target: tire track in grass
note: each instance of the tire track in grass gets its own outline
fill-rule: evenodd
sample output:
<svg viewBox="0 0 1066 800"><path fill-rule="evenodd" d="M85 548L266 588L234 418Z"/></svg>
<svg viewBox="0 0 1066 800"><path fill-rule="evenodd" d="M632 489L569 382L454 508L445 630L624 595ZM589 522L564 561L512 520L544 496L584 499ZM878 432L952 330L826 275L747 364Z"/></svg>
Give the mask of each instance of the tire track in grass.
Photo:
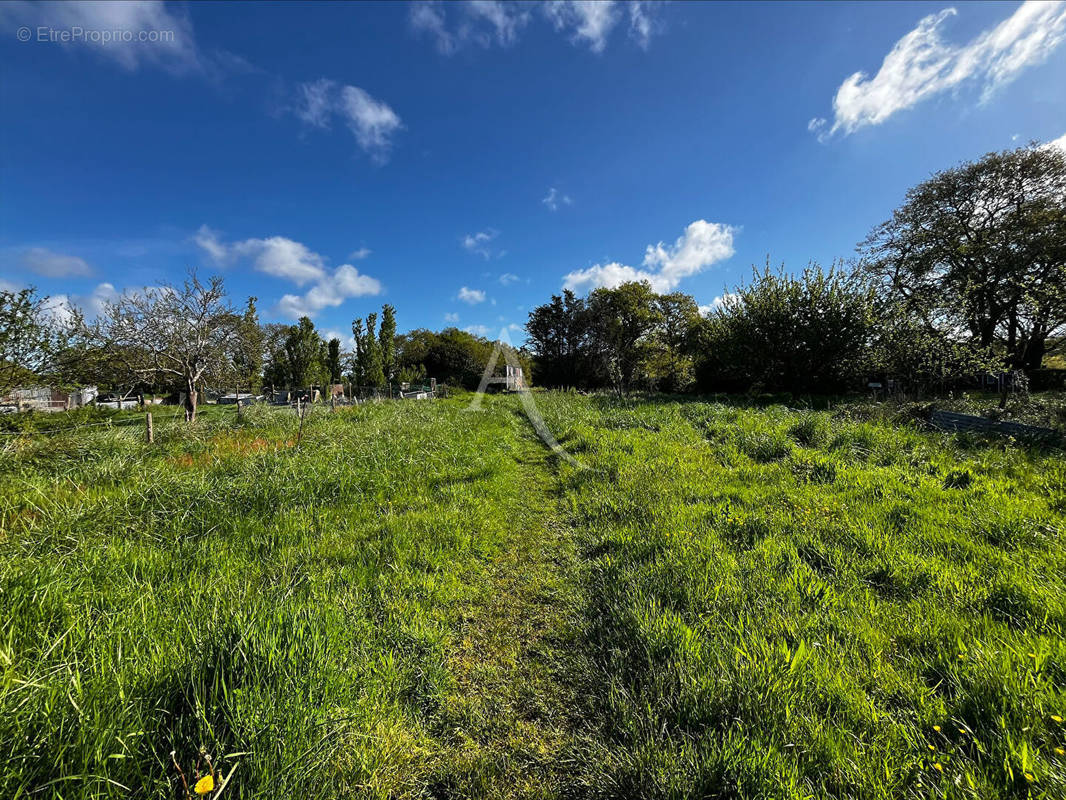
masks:
<svg viewBox="0 0 1066 800"><path fill-rule="evenodd" d="M579 646L583 604L578 558L572 530L563 521L555 494L556 479L549 455L523 418L515 416L507 449L518 468L509 513L512 524L503 546L485 573L486 588L468 608L448 664L456 684L441 705L444 748L428 791L432 797L545 798L573 795L571 788L582 770L582 726L579 684L584 671ZM507 414L507 401L494 399L490 413Z"/></svg>

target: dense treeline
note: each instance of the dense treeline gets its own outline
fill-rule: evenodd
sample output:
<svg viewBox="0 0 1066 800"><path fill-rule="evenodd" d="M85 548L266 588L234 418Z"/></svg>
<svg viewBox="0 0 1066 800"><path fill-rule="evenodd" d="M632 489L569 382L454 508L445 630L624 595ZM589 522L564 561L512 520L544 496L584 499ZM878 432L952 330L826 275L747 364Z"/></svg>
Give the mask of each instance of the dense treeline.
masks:
<svg viewBox="0 0 1066 800"><path fill-rule="evenodd" d="M909 192L904 204L860 245L858 259L825 269L814 263L797 275L768 267L754 272L751 281L724 295L714 309L702 316L693 298L680 293L658 295L645 282L598 289L583 298L567 290L531 312L527 326L536 382L552 387L717 391L779 391L830 393L860 388L869 380L893 380L912 390L947 388L990 371L1035 369L1062 343L1066 322L1066 157L1056 148L1032 146L989 156L937 174Z"/></svg>
<svg viewBox="0 0 1066 800"><path fill-rule="evenodd" d="M254 296L240 312L231 305L220 277L202 281L192 272L183 283L124 293L89 323L76 308L56 306L30 289L0 292L0 396L17 387L46 383L59 386L92 385L126 394L136 392L170 392L184 396L187 417L194 420L199 396L206 388L249 391L310 388L342 383L364 389L383 390L407 382L426 382L430 377L447 384L476 389L497 348L511 348L451 327L439 333L421 329L397 336L396 310L386 303L378 313L352 321L353 347L347 351L339 338L324 339L310 318L303 317L295 324L260 323ZM512 354L529 369L529 357L511 350Z"/></svg>

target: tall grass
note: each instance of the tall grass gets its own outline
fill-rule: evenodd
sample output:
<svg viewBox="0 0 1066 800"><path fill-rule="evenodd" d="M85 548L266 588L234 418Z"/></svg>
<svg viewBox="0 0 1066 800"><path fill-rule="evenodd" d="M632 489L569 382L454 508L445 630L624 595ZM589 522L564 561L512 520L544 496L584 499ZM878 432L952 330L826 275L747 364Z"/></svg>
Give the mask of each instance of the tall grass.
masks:
<svg viewBox="0 0 1066 800"><path fill-rule="evenodd" d="M253 408L239 427L228 414L193 428L167 427L150 447L139 428L98 429L9 441L0 457L0 796L174 797L179 780L170 753L190 776L205 750L225 774L237 770L226 793L246 797L414 796L431 783L443 749L439 708L455 684L446 662L464 608L486 590L481 577L520 516L511 414L467 414L455 403L374 405L311 418L297 447L297 420L289 413Z"/></svg>
<svg viewBox="0 0 1066 800"><path fill-rule="evenodd" d="M263 408L209 411L194 428L163 420L149 446L135 421L0 438L0 797L183 797L179 767L190 783L213 763L225 797L702 797L785 798L1064 797L1066 790L1066 464L1061 453L969 437L944 437L863 409L809 412L696 402L631 402L546 393L536 397L554 435L584 467L560 461L537 442L515 399L491 398L480 412L465 411L463 399L312 412L300 436L294 413Z"/></svg>
<svg viewBox="0 0 1066 800"><path fill-rule="evenodd" d="M1062 453L1022 449L1000 442L964 442L882 422L856 422L824 412L796 414L780 407L754 411L704 403L620 405L554 397L547 416L590 469L562 466L570 510L592 564L589 601L599 689L588 712L602 717L603 757L593 769L600 794L622 797L1064 797L1066 791L1066 519L1063 514Z"/></svg>

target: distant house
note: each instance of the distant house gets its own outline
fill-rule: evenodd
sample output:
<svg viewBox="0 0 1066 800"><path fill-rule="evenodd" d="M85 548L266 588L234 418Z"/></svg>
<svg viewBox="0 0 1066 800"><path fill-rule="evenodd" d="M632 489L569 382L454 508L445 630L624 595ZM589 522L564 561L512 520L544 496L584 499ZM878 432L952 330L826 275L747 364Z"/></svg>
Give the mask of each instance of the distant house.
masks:
<svg viewBox="0 0 1066 800"><path fill-rule="evenodd" d="M81 407L95 401L98 395L97 387L90 386L68 391L45 386L46 387L24 387L11 390L8 394L0 398L0 413L14 413L24 411L53 412L68 410Z"/></svg>
<svg viewBox="0 0 1066 800"><path fill-rule="evenodd" d="M519 391L525 388L524 377L524 373L522 367L518 366L513 366L508 364L506 367L506 372L505 376L506 380L505 387L507 391Z"/></svg>

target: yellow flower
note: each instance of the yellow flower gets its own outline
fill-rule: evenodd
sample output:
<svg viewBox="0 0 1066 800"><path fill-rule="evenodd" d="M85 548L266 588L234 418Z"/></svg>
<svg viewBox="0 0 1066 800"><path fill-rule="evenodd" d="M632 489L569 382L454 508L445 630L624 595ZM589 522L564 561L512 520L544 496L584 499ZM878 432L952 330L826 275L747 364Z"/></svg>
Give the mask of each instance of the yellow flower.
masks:
<svg viewBox="0 0 1066 800"><path fill-rule="evenodd" d="M943 773L943 768L942 763L938 762L934 764L934 768L939 772Z"/></svg>
<svg viewBox="0 0 1066 800"><path fill-rule="evenodd" d="M935 745L929 744L927 746L930 751L935 751L936 749Z"/></svg>
<svg viewBox="0 0 1066 800"><path fill-rule="evenodd" d="M941 731L941 726L937 725L934 725L933 728L934 731L939 732Z"/></svg>
<svg viewBox="0 0 1066 800"><path fill-rule="evenodd" d="M1054 747L1054 752L1058 755L1063 756L1061 755L1066 755L1066 750L1060 747L1056 747L1055 749Z"/></svg>
<svg viewBox="0 0 1066 800"><path fill-rule="evenodd" d="M210 792L214 789L214 780L212 775L208 774L198 780L193 790L199 795L204 795Z"/></svg>
<svg viewBox="0 0 1066 800"><path fill-rule="evenodd" d="M967 732L965 729L960 727L961 728L958 728L959 733L964 734L964 736Z"/></svg>
<svg viewBox="0 0 1066 800"><path fill-rule="evenodd" d="M1057 715L1051 715L1051 719L1057 723L1061 723L1063 722L1063 718L1061 716Z"/></svg>

